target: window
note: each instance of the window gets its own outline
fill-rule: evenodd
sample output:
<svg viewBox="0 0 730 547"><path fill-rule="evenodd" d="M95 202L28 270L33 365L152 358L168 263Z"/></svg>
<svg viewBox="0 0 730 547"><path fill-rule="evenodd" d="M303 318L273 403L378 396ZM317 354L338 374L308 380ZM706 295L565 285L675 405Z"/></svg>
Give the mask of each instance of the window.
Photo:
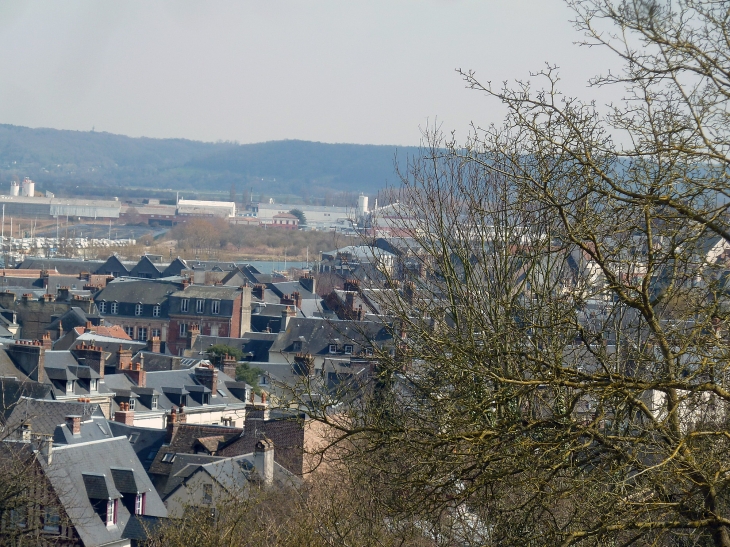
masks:
<svg viewBox="0 0 730 547"><path fill-rule="evenodd" d="M344 353L349 355L353 353L353 345L345 345L344 348Z"/></svg>
<svg viewBox="0 0 730 547"><path fill-rule="evenodd" d="M101 301L98 305L99 312L103 314L104 313L106 313L106 303L105 301Z"/></svg>
<svg viewBox="0 0 730 547"><path fill-rule="evenodd" d="M164 454L161 461L165 463L171 463L174 461L175 457L175 453L169 452Z"/></svg>
<svg viewBox="0 0 730 547"><path fill-rule="evenodd" d="M137 330L137 339L141 341L146 341L147 339L147 333L148 329L145 327L138 327Z"/></svg>
<svg viewBox="0 0 730 547"><path fill-rule="evenodd" d="M297 352L301 351L302 347L302 342L300 341L296 341L294 342L293 343L293 351L297 351Z"/></svg>
<svg viewBox="0 0 730 547"><path fill-rule="evenodd" d="M365 355L368 356L372 356L373 354L373 348L371 347L366 347L365 350Z"/></svg>
<svg viewBox="0 0 730 547"><path fill-rule="evenodd" d="M66 393L69 394L69 393L73 393L74 389L74 382L72 381L67 381L66 384Z"/></svg>
<svg viewBox="0 0 730 547"><path fill-rule="evenodd" d="M329 353L332 354L337 353L337 345L335 344L330 344L329 347Z"/></svg>
<svg viewBox="0 0 730 547"><path fill-rule="evenodd" d="M124 329L126 333L130 338L134 338L134 327L130 326L125 326Z"/></svg>
<svg viewBox="0 0 730 547"><path fill-rule="evenodd" d="M90 391L97 391L98 387L97 380L95 379L91 379L90 382Z"/></svg>
<svg viewBox="0 0 730 547"><path fill-rule="evenodd" d="M221 396L222 397L227 397L226 393L222 390L221 389L217 389L217 394Z"/></svg>
<svg viewBox="0 0 730 547"><path fill-rule="evenodd" d="M181 300L181 308L180 308L182 312L187 312L189 308L189 299L186 298Z"/></svg>
<svg viewBox="0 0 730 547"><path fill-rule="evenodd" d="M205 302L206 301L202 299L198 299L196 302L196 313L200 314L204 312Z"/></svg>
<svg viewBox="0 0 730 547"><path fill-rule="evenodd" d="M26 508L22 506L21 507L17 507L10 510L10 523L12 527L21 528L25 528L27 523L26 514Z"/></svg>
<svg viewBox="0 0 730 547"><path fill-rule="evenodd" d="M152 397L151 406L151 410L157 410L158 406L158 396L154 396Z"/></svg>
<svg viewBox="0 0 730 547"><path fill-rule="evenodd" d="M160 336L160 329L158 329L154 328L153 330L152 328L152 337L156 337L159 338Z"/></svg>
<svg viewBox="0 0 730 547"><path fill-rule="evenodd" d="M141 303L137 303L135 306L135 315L138 316L142 316L143 306Z"/></svg>
<svg viewBox="0 0 730 547"><path fill-rule="evenodd" d="M128 403L129 405L129 410L134 410L136 405L136 399L132 398L130 398Z"/></svg>
<svg viewBox="0 0 730 547"><path fill-rule="evenodd" d="M203 487L203 503L210 504L212 503L212 484L204 484Z"/></svg>
<svg viewBox="0 0 730 547"><path fill-rule="evenodd" d="M60 532L60 515L57 508L53 507L46 507L45 511L43 523L43 530L49 532Z"/></svg>
<svg viewBox="0 0 730 547"><path fill-rule="evenodd" d="M213 300L211 304L211 313L214 314L219 314L220 312L220 300Z"/></svg>
<svg viewBox="0 0 730 547"><path fill-rule="evenodd" d="M110 313L113 314L118 314L118 302L112 302L111 304L111 308Z"/></svg>
<svg viewBox="0 0 730 547"><path fill-rule="evenodd" d="M186 336L187 332L187 325L183 323L180 323L179 326L179 334L181 337Z"/></svg>
<svg viewBox="0 0 730 547"><path fill-rule="evenodd" d="M140 435L139 433L133 433L129 435L128 439L130 444L135 444L138 439L139 439Z"/></svg>
<svg viewBox="0 0 730 547"><path fill-rule="evenodd" d="M152 312L153 317L159 317L160 315L161 307L159 304L155 304L153 307L153 314Z"/></svg>
<svg viewBox="0 0 730 547"><path fill-rule="evenodd" d="M145 494L141 493L136 495L135 502L135 515L144 515L145 505Z"/></svg>
<svg viewBox="0 0 730 547"><path fill-rule="evenodd" d="M107 503L106 518L106 522L107 526L111 526L117 523L117 500L109 500Z"/></svg>

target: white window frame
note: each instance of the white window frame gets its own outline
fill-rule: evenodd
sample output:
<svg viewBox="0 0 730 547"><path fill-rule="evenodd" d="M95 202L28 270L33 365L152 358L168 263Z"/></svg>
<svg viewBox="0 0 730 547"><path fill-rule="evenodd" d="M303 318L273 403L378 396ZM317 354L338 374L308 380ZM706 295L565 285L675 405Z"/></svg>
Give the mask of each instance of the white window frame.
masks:
<svg viewBox="0 0 730 547"><path fill-rule="evenodd" d="M187 298L182 298L180 306L181 312L188 312L189 308L189 299Z"/></svg>
<svg viewBox="0 0 730 547"><path fill-rule="evenodd" d="M353 353L354 347L354 346L350 344L346 344L345 346L344 344L344 352L346 355L350 355Z"/></svg>
<svg viewBox="0 0 730 547"><path fill-rule="evenodd" d="M211 304L211 313L215 315L221 314L220 313L220 305L221 301L219 300L213 300Z"/></svg>
<svg viewBox="0 0 730 547"><path fill-rule="evenodd" d="M105 314L106 312L106 301L100 301L98 305L99 311L100 313Z"/></svg>
<svg viewBox="0 0 730 547"><path fill-rule="evenodd" d="M110 308L110 313L114 315L117 315L119 311L119 306L118 302L114 301L116 302L112 302Z"/></svg>
<svg viewBox="0 0 730 547"><path fill-rule="evenodd" d="M151 332L153 338L156 337L160 338L159 337L161 336L161 332L160 329L154 328L153 328Z"/></svg>
<svg viewBox="0 0 730 547"><path fill-rule="evenodd" d="M116 524L116 506L117 500L108 500L107 504L106 519L106 526L112 526Z"/></svg>
<svg viewBox="0 0 730 547"><path fill-rule="evenodd" d="M135 515L143 515L144 513L144 498L145 494L144 493L140 493L136 495L135 502Z"/></svg>
<svg viewBox="0 0 730 547"><path fill-rule="evenodd" d="M197 299L196 302L196 313L201 314L203 314L205 310L205 300L203 299Z"/></svg>
<svg viewBox="0 0 730 547"><path fill-rule="evenodd" d="M179 323L179 336L186 336L187 334L187 324L185 323Z"/></svg>
<svg viewBox="0 0 730 547"><path fill-rule="evenodd" d="M132 326L125 326L124 328L125 332L130 338L134 339L134 327Z"/></svg>
<svg viewBox="0 0 730 547"><path fill-rule="evenodd" d="M96 379L91 379L90 382L90 391L97 391L98 389L98 380Z"/></svg>
<svg viewBox="0 0 730 547"><path fill-rule="evenodd" d="M137 327L137 340L142 341L147 341L148 328L146 327Z"/></svg>
<svg viewBox="0 0 730 547"><path fill-rule="evenodd" d="M337 352L337 344L329 344L329 348L328 349L330 354L336 354Z"/></svg>
<svg viewBox="0 0 730 547"><path fill-rule="evenodd" d="M136 399L134 398L129 398L129 410L134 410L136 405Z"/></svg>
<svg viewBox="0 0 730 547"><path fill-rule="evenodd" d="M135 306L135 316L141 316L143 311L143 306L141 303L137 303Z"/></svg>
<svg viewBox="0 0 730 547"><path fill-rule="evenodd" d="M151 402L151 410L157 410L158 408L158 398L157 396L153 396Z"/></svg>
<svg viewBox="0 0 730 547"><path fill-rule="evenodd" d="M152 317L160 317L161 307L159 304L155 304L153 307Z"/></svg>
<svg viewBox="0 0 730 547"><path fill-rule="evenodd" d="M73 393L74 389L74 384L73 380L70 380L66 382L66 394Z"/></svg>

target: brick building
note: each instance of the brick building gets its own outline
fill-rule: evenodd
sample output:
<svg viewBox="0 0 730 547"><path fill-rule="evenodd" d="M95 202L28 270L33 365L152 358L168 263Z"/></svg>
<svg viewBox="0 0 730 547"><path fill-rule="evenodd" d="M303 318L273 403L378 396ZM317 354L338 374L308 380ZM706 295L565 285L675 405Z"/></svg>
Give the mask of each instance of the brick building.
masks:
<svg viewBox="0 0 730 547"><path fill-rule="evenodd" d="M179 355L195 341L189 339L200 334L212 336L239 338L246 332L250 331L251 319L251 288L246 286L238 287L189 285L171 294L168 299L169 329L167 335L168 348L172 354Z"/></svg>

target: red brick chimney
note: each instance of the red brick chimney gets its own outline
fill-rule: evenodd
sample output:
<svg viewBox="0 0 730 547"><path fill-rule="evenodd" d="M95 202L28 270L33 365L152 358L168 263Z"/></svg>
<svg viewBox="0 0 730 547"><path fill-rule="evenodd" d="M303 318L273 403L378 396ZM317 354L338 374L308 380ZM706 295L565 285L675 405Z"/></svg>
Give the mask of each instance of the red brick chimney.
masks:
<svg viewBox="0 0 730 547"><path fill-rule="evenodd" d="M104 376L105 358L102 348L92 345L88 345L82 342L82 343L71 350L72 353L76 359L81 361L84 365L88 366L97 372L103 380Z"/></svg>
<svg viewBox="0 0 730 547"><path fill-rule="evenodd" d="M148 339L147 344L147 351L154 353L161 353L161 339L157 336L153 336L152 338Z"/></svg>
<svg viewBox="0 0 730 547"><path fill-rule="evenodd" d="M81 431L80 425L81 421L81 415L69 415L65 417L65 421L68 428L74 436L80 435Z"/></svg>
<svg viewBox="0 0 730 547"><path fill-rule="evenodd" d="M44 332L40 341L42 347L48 350L52 349L52 341L50 336L50 332L45 331L47 332Z"/></svg>
<svg viewBox="0 0 730 547"><path fill-rule="evenodd" d="M225 354L221 361L221 367L224 373L225 374L234 378L236 374L237 361L235 357Z"/></svg>
<svg viewBox="0 0 730 547"><path fill-rule="evenodd" d="M173 406L172 410L167 416L167 429L166 436L164 442L166 444L170 444L174 438L177 431L179 425L186 422L186 416L181 408L179 413L176 407Z"/></svg>
<svg viewBox="0 0 730 547"><path fill-rule="evenodd" d="M265 285L261 284L255 284L252 289L252 293L251 291L252 296L262 301L264 297Z"/></svg>
<svg viewBox="0 0 730 547"><path fill-rule="evenodd" d="M123 402L118 406L121 406L119 410L115 412L114 421L127 425L132 426L134 425L134 411L130 410L129 403Z"/></svg>
<svg viewBox="0 0 730 547"><path fill-rule="evenodd" d="M131 364L130 369L126 369L124 372L131 381L135 383L139 387L146 387L146 373L144 369L143 356L140 357L140 362Z"/></svg>
<svg viewBox="0 0 730 547"><path fill-rule="evenodd" d="M118 361L117 370L127 370L131 369L132 359L132 353L131 349L123 349L121 343L117 352L117 363Z"/></svg>

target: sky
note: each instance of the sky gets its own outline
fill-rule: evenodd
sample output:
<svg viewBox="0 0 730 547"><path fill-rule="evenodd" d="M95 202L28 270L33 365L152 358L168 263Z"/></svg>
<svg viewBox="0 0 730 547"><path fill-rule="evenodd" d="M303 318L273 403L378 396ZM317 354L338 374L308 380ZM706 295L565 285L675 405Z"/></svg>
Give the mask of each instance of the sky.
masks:
<svg viewBox="0 0 730 547"><path fill-rule="evenodd" d="M456 68L475 70L481 81L501 82L527 78L547 62L558 65L565 93L605 103L612 99L608 91L587 88L588 77L607 70L612 61L607 52L575 46L581 36L570 24L571 13L562 0L261 0L255 1L119 0L3 0L0 11L0 123L37 127L101 131L136 136L250 143L286 139L369 144L417 145L423 129L435 124L464 138L471 122L481 126L499 122L505 112L495 100L465 88Z"/></svg>

